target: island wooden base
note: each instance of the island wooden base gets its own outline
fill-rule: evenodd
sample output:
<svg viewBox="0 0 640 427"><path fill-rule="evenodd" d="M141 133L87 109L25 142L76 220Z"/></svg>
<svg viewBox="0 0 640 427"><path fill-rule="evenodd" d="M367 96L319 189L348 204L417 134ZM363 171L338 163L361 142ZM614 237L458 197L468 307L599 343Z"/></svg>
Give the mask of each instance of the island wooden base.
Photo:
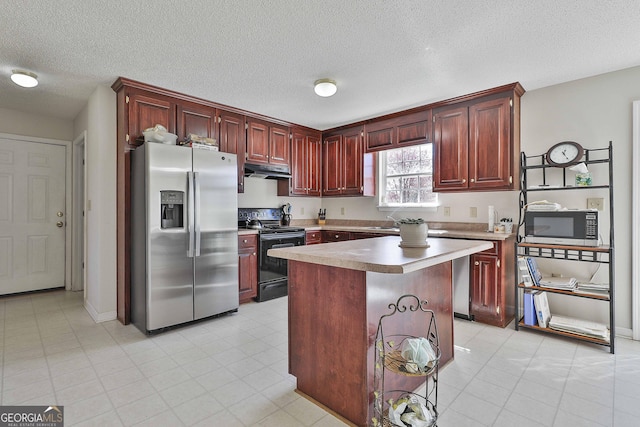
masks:
<svg viewBox="0 0 640 427"><path fill-rule="evenodd" d="M406 274L389 274L360 271L289 260L289 372L297 378L297 389L359 426L367 426L372 415L374 356L374 343L380 317L390 312L388 304L394 304L401 295L412 294L428 302L428 307L435 312L442 354L441 366L453 358L453 326L451 262L446 262ZM413 390L425 383L423 378L391 376L385 379L386 388ZM420 336L426 335L426 325L419 322L409 322L397 326L406 334ZM406 322L406 317L394 316L402 322Z"/></svg>

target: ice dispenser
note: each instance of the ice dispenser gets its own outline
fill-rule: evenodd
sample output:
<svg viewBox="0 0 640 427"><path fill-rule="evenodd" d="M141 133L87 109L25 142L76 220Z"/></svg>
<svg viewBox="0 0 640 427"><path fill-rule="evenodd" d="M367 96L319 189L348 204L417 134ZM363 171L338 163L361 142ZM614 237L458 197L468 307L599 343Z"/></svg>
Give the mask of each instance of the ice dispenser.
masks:
<svg viewBox="0 0 640 427"><path fill-rule="evenodd" d="M161 190L161 211L160 209L161 217L161 229L176 228L183 228L184 191L173 191Z"/></svg>

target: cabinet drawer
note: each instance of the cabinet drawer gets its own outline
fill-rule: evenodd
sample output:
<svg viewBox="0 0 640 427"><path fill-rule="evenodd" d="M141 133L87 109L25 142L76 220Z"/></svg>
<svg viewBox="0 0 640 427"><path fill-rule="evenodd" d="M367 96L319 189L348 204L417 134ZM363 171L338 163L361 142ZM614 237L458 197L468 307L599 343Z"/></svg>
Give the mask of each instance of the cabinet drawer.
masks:
<svg viewBox="0 0 640 427"><path fill-rule="evenodd" d="M350 232L342 231L322 231L322 238L323 242L333 242L350 240Z"/></svg>
<svg viewBox="0 0 640 427"><path fill-rule="evenodd" d="M305 235L305 243L306 245L317 244L322 243L322 236L321 231L307 231Z"/></svg>
<svg viewBox="0 0 640 427"><path fill-rule="evenodd" d="M500 243L501 242L495 241L492 242L493 247L484 251L478 253L478 254L487 255L499 255L499 251Z"/></svg>
<svg viewBox="0 0 640 427"><path fill-rule="evenodd" d="M256 248L257 250L258 240L257 241L258 236L256 235L253 234L249 235L239 235L238 238L238 249Z"/></svg>

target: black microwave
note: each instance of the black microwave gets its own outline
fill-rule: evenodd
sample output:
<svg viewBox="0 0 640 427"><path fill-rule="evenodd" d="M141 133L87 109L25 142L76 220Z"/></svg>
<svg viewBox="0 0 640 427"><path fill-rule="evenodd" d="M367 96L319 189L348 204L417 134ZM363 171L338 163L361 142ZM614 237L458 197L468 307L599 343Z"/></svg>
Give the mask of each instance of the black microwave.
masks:
<svg viewBox="0 0 640 427"><path fill-rule="evenodd" d="M570 210L544 211L526 210L524 220L525 236L524 241L530 243L587 246L598 246L599 239L598 210Z"/></svg>

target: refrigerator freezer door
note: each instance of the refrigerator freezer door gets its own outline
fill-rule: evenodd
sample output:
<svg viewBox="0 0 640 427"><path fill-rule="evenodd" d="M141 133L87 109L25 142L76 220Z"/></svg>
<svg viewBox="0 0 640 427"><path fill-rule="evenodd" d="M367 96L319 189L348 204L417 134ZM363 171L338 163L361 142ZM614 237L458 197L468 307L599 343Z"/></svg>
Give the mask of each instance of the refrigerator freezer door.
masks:
<svg viewBox="0 0 640 427"><path fill-rule="evenodd" d="M199 196L195 203L201 208L196 213L196 229L199 229L199 241L200 255L194 258L195 264L194 318L199 319L237 309L239 305L238 276L237 215L237 157L233 154L205 150L193 149L193 169L196 176L196 192Z"/></svg>
<svg viewBox="0 0 640 427"><path fill-rule="evenodd" d="M183 223L186 227L161 229L160 190L184 191L186 204L190 205L192 196L188 194L187 176L192 167L191 150L181 147L161 144L147 143L147 165L146 169L147 177L147 258L147 330L153 330L186 322L193 320L193 259L187 256L189 239L187 229L191 225L188 220L188 209L185 209Z"/></svg>

